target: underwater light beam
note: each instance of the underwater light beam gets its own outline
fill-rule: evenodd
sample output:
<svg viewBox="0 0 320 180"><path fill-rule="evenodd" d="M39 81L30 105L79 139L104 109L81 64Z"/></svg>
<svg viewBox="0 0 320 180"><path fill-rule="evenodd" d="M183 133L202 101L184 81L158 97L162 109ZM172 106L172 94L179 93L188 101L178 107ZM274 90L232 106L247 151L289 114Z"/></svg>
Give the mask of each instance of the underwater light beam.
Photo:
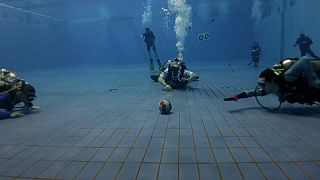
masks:
<svg viewBox="0 0 320 180"><path fill-rule="evenodd" d="M45 15L38 13L27 10L20 8L15 7L2 3L0 3L0 6L12 9L18 11L20 11L26 13L31 14L42 17L56 21L61 22L63 22L63 20L56 18Z"/></svg>
<svg viewBox="0 0 320 180"><path fill-rule="evenodd" d="M177 41L176 45L178 52L178 57L183 58L184 47L185 39L187 35L188 28L190 27L191 23L191 15L192 7L186 3L186 0L168 0L168 2L169 10L176 14L174 30L175 30Z"/></svg>

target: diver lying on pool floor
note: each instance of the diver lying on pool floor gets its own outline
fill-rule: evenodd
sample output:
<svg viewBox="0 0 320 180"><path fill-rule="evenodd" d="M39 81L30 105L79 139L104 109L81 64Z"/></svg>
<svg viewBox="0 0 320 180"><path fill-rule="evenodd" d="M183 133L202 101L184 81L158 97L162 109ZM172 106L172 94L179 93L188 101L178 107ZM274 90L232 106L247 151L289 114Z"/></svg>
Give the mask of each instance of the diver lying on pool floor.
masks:
<svg viewBox="0 0 320 180"><path fill-rule="evenodd" d="M306 103L312 104L315 101L320 102L320 80L316 72L320 72L320 60L311 60L304 56L299 59L295 58L287 59L283 60L280 64L276 65L271 69L269 68L265 70L260 74L257 88L242 92L239 94L230 97L224 98L224 101L237 101L238 99L247 98L255 96L263 96L272 93L278 95L280 102L288 101L290 103L298 102L303 104Z"/></svg>
<svg viewBox="0 0 320 180"><path fill-rule="evenodd" d="M158 82L163 86L166 91L172 91L172 89L178 89L186 87L187 84L200 78L199 77L196 73L195 73L191 71L187 70L186 66L183 60L179 58L175 58L175 59L169 61L169 64L167 68L162 71L158 78Z"/></svg>
<svg viewBox="0 0 320 180"><path fill-rule="evenodd" d="M39 107L33 105L32 101L36 98L36 92L34 87L17 76L16 74L5 69L2 69L0 73L0 109L3 109L7 111L0 111L0 119L4 119L8 118L17 117L23 116L23 113L19 112L12 112L13 109L17 104L22 103L25 105L22 107L24 112L26 113L33 109L39 109Z"/></svg>

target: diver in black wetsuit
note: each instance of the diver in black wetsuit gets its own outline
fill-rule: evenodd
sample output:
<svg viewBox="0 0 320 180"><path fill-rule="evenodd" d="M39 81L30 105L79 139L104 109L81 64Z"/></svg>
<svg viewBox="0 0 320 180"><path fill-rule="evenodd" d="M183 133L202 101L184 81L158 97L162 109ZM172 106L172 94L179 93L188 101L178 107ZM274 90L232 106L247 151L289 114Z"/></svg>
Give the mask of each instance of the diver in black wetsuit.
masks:
<svg viewBox="0 0 320 180"><path fill-rule="evenodd" d="M313 51L310 49L310 45L313 44L313 41L307 36L303 33L300 33L300 37L296 40L296 42L294 46L295 48L298 44L301 52L301 57L307 55L305 54L309 54L312 57L316 59L319 59L319 57L315 55Z"/></svg>
<svg viewBox="0 0 320 180"><path fill-rule="evenodd" d="M257 96L264 96L268 94L274 94L279 95L287 90L284 90L291 85L295 83L302 77L305 79L309 87L320 91L320 79L317 74L317 72L319 65L316 65L318 61L316 60L313 62L305 56L295 60L289 59L284 60L281 64L281 68L279 69L275 68L271 69L270 68L266 69L260 74L258 82L258 91L254 89L244 91L239 94L232 96L224 98L224 101L236 101L239 99L247 98ZM274 67L279 67L278 65Z"/></svg>
<svg viewBox="0 0 320 180"><path fill-rule="evenodd" d="M152 60L150 49L152 48L157 59L157 62L160 70L162 65L159 59L158 55L156 51L155 41L156 39L154 33L150 30L151 29L147 27L146 29L145 27L145 31L142 35L143 38L144 36L144 41L146 44L149 57L150 61L150 70L152 71L154 70L153 59Z"/></svg>
<svg viewBox="0 0 320 180"><path fill-rule="evenodd" d="M20 117L24 115L22 112L12 111L15 107L17 104L22 103L24 104L23 109L25 113L27 113L31 110L39 109L41 107L35 106L34 106L32 102L36 97L36 91L34 87L20 78L14 73L5 69L1 69L0 72L0 120L10 118Z"/></svg>
<svg viewBox="0 0 320 180"><path fill-rule="evenodd" d="M158 82L163 86L165 91L172 91L172 89L180 89L186 87L187 84L193 81L199 80L199 76L195 73L191 71L187 70L186 66L182 58L176 58L174 59L169 61L169 63L168 68L162 71L158 78Z"/></svg>
<svg viewBox="0 0 320 180"><path fill-rule="evenodd" d="M260 59L261 49L259 45L259 42L255 42L252 47L251 50L251 62L247 65L251 65L253 67L258 67L259 61Z"/></svg>

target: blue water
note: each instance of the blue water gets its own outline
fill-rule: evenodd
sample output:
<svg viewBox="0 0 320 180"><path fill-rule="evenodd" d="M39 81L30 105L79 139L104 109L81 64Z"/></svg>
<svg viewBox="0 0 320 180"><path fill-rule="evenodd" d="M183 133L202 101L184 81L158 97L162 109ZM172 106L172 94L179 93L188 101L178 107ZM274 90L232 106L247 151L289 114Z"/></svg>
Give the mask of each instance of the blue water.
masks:
<svg viewBox="0 0 320 180"><path fill-rule="evenodd" d="M157 37L156 45L160 58L163 62L178 55L176 46L177 39L174 30L175 12L166 17L163 10L168 8L168 1L145 0L136 2L130 0L114 1L99 0L89 1L40 1L36 0L18 1L2 0L0 6L0 58L1 66L15 71L28 70L37 70L64 67L88 65L114 65L120 69L122 65L129 66L139 66L148 68L148 56L144 42L140 36L146 26L150 27ZM280 60L281 56L288 57L299 57L299 49L291 47L302 30L315 42L311 47L316 54L320 54L319 32L317 27L320 17L318 10L320 6L320 0L286 0L285 6L282 0L253 0L187 0L186 3L192 8L191 19L192 26L188 27L184 43L185 49L184 53L185 61L190 64L201 64L222 65L230 63L247 64L250 60L250 49L254 41L259 41L262 49L261 63L265 65L272 65ZM150 6L149 10L150 14L148 23L142 24L142 16L146 9L146 5ZM199 41L198 36L203 33L210 34L210 39L205 41Z"/></svg>

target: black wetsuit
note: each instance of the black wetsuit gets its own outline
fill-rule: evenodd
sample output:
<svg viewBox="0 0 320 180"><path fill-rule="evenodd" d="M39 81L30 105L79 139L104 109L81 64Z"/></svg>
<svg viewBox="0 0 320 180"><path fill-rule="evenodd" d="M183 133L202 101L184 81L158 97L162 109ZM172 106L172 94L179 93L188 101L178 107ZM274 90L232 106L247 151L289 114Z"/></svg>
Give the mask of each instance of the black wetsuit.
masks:
<svg viewBox="0 0 320 180"><path fill-rule="evenodd" d="M183 65L176 68L170 68L170 65L168 69L168 74L166 78L165 77L165 82L171 86L171 87L175 89L178 88L182 88L186 86L188 82L187 81L185 77L184 79L186 67Z"/></svg>
<svg viewBox="0 0 320 180"><path fill-rule="evenodd" d="M144 42L145 42L147 46L147 50L149 51L151 47L154 49L155 49L155 37L154 33L150 30L146 30L146 31L147 32L143 33L144 39L145 37Z"/></svg>
<svg viewBox="0 0 320 180"><path fill-rule="evenodd" d="M259 45L254 45L251 50L251 55L252 61L256 67L258 65L261 52L261 49Z"/></svg>
<svg viewBox="0 0 320 180"><path fill-rule="evenodd" d="M320 58L316 55L314 53L310 48L310 45L314 43L313 42L309 37L305 36L300 36L297 40L295 46L298 44L301 52L301 57L307 55L305 54L309 54L312 57L318 59Z"/></svg>

